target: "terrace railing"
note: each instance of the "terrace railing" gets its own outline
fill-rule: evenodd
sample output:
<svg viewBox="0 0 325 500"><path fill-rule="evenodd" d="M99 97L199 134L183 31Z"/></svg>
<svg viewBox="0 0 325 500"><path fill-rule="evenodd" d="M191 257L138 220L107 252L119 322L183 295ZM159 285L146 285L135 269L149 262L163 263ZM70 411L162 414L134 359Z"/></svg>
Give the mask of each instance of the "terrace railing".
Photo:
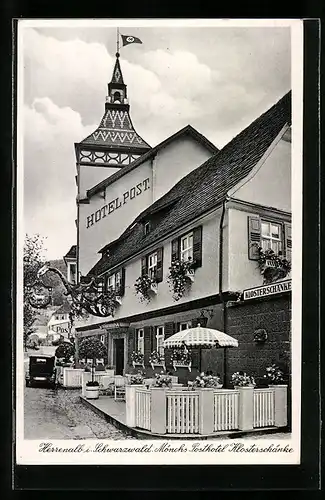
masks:
<svg viewBox="0 0 325 500"><path fill-rule="evenodd" d="M147 430L154 434L203 435L210 435L224 431L247 431L267 427L285 427L287 423L287 386L274 386L267 389L255 389L251 387L243 387L235 390L221 389L198 389L189 391L185 388L174 388L170 389L154 387L146 388L142 386L126 385L126 422L128 426Z"/></svg>

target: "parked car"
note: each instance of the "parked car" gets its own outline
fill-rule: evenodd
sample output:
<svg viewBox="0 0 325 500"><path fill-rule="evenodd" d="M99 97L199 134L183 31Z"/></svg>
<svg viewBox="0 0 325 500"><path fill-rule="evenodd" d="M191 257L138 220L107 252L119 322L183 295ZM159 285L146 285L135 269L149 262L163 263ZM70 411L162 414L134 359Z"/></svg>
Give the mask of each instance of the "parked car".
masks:
<svg viewBox="0 0 325 500"><path fill-rule="evenodd" d="M28 371L25 376L26 387L32 386L34 383L43 384L55 388L56 386L56 375L55 356L47 355L33 355L29 357L29 367Z"/></svg>

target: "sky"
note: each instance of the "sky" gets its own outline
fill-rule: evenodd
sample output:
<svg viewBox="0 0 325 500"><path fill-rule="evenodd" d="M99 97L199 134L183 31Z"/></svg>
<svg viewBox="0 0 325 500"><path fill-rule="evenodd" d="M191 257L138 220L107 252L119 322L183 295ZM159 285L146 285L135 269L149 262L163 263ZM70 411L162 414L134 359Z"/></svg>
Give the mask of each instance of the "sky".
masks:
<svg viewBox="0 0 325 500"><path fill-rule="evenodd" d="M138 37L144 42L120 48L120 62L129 97L131 117L136 131L153 147L189 123L220 149L236 135L289 91L291 87L290 29L285 27L204 27L121 27L121 33ZM111 78L116 53L116 29L111 27L59 27L54 27L24 27L22 40L23 64L18 79L23 82L23 161L24 183L24 232L30 235L38 233L45 238L46 258L51 259L61 258L76 241L76 165L74 143L79 142L96 129L103 115L108 82Z"/></svg>

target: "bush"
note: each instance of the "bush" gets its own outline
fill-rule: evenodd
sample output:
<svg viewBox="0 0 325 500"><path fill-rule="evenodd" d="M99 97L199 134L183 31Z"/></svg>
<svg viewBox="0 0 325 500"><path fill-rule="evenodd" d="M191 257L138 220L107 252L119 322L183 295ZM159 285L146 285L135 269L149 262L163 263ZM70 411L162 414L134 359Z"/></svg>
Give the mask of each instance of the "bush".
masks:
<svg viewBox="0 0 325 500"><path fill-rule="evenodd" d="M105 345L96 337L89 337L84 339L80 342L79 351L79 358L94 359L92 360L104 358L107 356L107 350Z"/></svg>
<svg viewBox="0 0 325 500"><path fill-rule="evenodd" d="M90 381L86 383L86 386L91 387L99 387L99 383L96 381Z"/></svg>
<svg viewBox="0 0 325 500"><path fill-rule="evenodd" d="M70 361L73 357L75 353L75 349L74 345L67 342L63 343L61 343L57 348L55 352L55 356L58 358L63 358L66 363Z"/></svg>

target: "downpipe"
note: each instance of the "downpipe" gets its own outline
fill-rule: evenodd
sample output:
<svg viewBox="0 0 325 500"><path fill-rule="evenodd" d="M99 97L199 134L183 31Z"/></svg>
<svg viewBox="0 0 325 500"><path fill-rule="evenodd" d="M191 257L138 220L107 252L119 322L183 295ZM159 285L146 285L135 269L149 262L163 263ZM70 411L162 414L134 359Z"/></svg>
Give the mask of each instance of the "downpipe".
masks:
<svg viewBox="0 0 325 500"><path fill-rule="evenodd" d="M226 205L230 198L227 194L223 202L222 208L222 212L220 220L219 229L219 294L222 305L222 314L223 332L227 334L227 312L226 305L223 294L223 266L224 254L223 250L224 234L224 222L226 209ZM227 348L224 348L224 386L226 389L228 385L227 380Z"/></svg>

